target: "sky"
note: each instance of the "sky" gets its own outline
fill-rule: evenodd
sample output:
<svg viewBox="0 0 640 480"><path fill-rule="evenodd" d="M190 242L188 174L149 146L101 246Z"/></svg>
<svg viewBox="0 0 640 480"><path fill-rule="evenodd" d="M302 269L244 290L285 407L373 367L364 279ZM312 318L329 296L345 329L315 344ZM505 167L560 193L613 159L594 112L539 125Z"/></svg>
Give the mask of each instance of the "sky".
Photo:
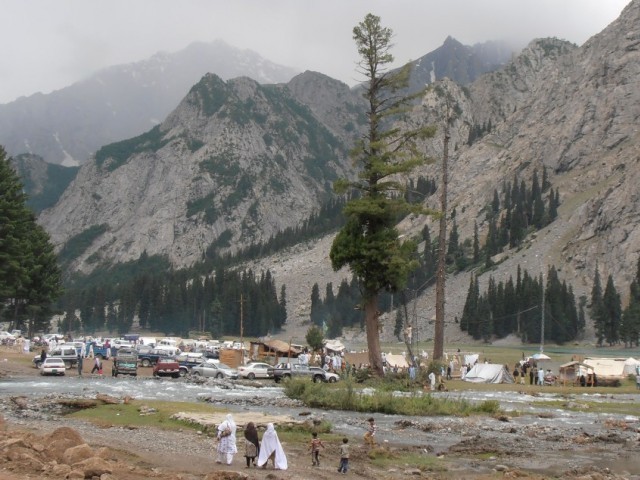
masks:
<svg viewBox="0 0 640 480"><path fill-rule="evenodd" d="M302 71L311 70L323 73L351 85L363 80L356 72L357 52L352 37L353 29L369 12L379 16L383 26L392 29L394 33L392 53L398 66L422 56L440 46L449 35L466 45L492 40L506 40L521 48L534 38L557 37L580 45L617 18L629 0L103 0L0 0L0 104L39 92L48 93L81 80L106 67L143 60L160 51L175 53L195 41L209 42L220 38L236 48L253 50L270 61Z"/></svg>

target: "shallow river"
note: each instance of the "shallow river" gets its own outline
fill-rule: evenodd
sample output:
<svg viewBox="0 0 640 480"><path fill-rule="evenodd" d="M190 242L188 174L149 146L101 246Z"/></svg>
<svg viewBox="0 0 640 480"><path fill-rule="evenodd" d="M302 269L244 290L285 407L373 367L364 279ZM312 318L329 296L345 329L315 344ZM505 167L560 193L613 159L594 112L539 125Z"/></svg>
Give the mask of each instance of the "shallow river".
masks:
<svg viewBox="0 0 640 480"><path fill-rule="evenodd" d="M291 407L278 407L268 401L284 397L283 389L271 381L257 382L225 382L195 383L180 379L156 379L148 377L102 377L86 375L82 377L71 376L61 377L29 377L0 380L0 397L21 395L41 397L45 395L71 394L91 397L99 393L120 397L127 395L139 399L196 402L212 398L216 404L225 404L232 411L254 411L288 415L295 417L304 412L310 412L316 416L328 419L337 432L360 436L365 430L368 415L350 412ZM640 421L637 416L592 413L559 409L554 406L544 407L544 401L568 400L560 395L540 393L535 396L514 392L466 391L434 393L434 395L477 402L488 400L497 400L505 411L519 411L525 415L511 417L510 422L517 425L546 425L558 429L563 424L574 429L578 427L587 432L595 428L607 418L634 423ZM396 421L401 420L419 423L436 422L445 428L449 425L452 433L463 429L462 424L471 422L468 418L437 417L413 417L375 414L380 439L415 445L427 442L437 448L442 449L459 440L464 432L447 439L442 436L416 429L406 429L399 436ZM639 395L622 395L583 394L572 397L571 401L596 401L637 404ZM500 424L498 419L482 417L481 424L488 429Z"/></svg>

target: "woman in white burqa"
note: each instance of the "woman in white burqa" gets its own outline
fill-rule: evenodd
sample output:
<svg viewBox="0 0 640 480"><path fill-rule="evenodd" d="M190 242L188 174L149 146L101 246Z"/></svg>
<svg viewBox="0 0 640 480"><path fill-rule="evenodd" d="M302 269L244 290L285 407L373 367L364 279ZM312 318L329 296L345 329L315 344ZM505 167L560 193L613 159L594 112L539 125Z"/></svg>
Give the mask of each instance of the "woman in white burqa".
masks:
<svg viewBox="0 0 640 480"><path fill-rule="evenodd" d="M224 420L218 427L217 437L219 441L217 447L217 463L225 463L228 465L232 464L233 456L237 452L236 441L236 430L237 428L231 414L227 414L225 422Z"/></svg>
<svg viewBox="0 0 640 480"><path fill-rule="evenodd" d="M274 427L273 423L269 423L263 436L258 459L257 466L265 468L270 457L275 469L284 470L288 469L287 459Z"/></svg>

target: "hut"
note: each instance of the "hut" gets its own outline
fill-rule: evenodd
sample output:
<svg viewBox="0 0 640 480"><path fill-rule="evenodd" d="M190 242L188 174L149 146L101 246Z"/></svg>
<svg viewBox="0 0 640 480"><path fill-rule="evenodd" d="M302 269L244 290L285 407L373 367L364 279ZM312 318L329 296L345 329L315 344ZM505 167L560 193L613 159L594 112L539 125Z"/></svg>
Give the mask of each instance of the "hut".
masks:
<svg viewBox="0 0 640 480"><path fill-rule="evenodd" d="M293 358L297 358L303 350L299 346L295 346L283 341L274 339L270 339L268 340L260 340L251 342L249 353L249 357L253 360L259 360L274 364L277 359L281 357Z"/></svg>
<svg viewBox="0 0 640 480"><path fill-rule="evenodd" d="M592 379L594 371L593 367L578 361L574 361L564 364L559 367L559 380L565 387L568 383L575 385L580 384L581 377L584 377L586 385L586 379Z"/></svg>

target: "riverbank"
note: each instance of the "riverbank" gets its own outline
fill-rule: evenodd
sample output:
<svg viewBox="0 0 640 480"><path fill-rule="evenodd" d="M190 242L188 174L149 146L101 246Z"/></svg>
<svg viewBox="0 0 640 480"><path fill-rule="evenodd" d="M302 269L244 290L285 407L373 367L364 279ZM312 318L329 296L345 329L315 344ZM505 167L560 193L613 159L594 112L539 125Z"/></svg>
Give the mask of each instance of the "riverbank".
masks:
<svg viewBox="0 0 640 480"><path fill-rule="evenodd" d="M363 479L402 479L406 478L459 479L519 478L532 479L562 478L599 479L637 479L640 468L636 453L640 444L640 425L637 417L574 413L565 408L546 409L542 412L507 415L498 418L470 417L409 417L375 415L379 418L380 449L372 453L365 450L360 434L363 420L362 414L342 414L327 412L325 417L337 424L339 419L344 425L338 435L326 435L327 448L323 453L321 468L311 467L306 437L281 434L289 460L290 470L282 471L245 469L243 456L239 453L230 468L215 464L213 440L197 429L167 430L153 427L124 426L104 421L100 426L66 416L53 406L62 395L40 395L24 391L24 400L16 400L16 393L0 397L0 411L6 419L10 431L27 431L47 434L62 426L72 427L94 449L106 448L119 467L112 477L127 480L146 478L198 480L221 478L328 479L336 474L338 440L344 435L348 436L352 447L351 476ZM12 358L0 350L0 383L31 378L31 385L39 384L38 371L23 357ZM218 408L226 406L235 412L249 410L249 396L259 403L262 390L226 398L225 391L211 384L211 402ZM162 386L173 389L190 387L182 379L154 381L150 379L129 380L105 378L103 383L128 386ZM0 464L0 479L56 478L42 472L11 470L11 461ZM278 411L300 412L299 408L279 406L280 399L271 399L251 409L268 414ZM96 396L92 390L86 390L85 396Z"/></svg>

